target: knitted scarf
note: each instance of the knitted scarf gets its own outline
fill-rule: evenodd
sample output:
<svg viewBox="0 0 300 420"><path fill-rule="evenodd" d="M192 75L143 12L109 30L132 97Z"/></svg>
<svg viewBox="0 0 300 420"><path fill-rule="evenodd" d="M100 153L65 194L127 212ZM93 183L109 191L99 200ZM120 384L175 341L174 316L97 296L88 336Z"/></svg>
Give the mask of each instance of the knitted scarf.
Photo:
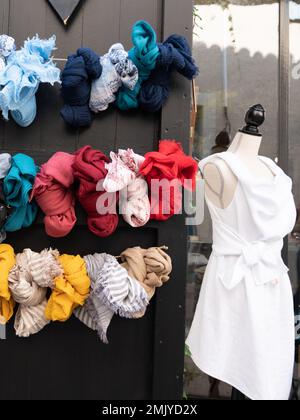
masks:
<svg viewBox="0 0 300 420"><path fill-rule="evenodd" d="M133 90L138 80L138 71L136 67L128 57L128 53L124 49L123 44L114 44L109 50L108 54L104 55L100 60L103 69L101 77L93 82L90 101L90 107L93 112L97 113L106 110L111 103L115 102L116 98L115 94L116 94L122 85L131 90Z"/></svg>
<svg viewBox="0 0 300 420"><path fill-rule="evenodd" d="M131 90L127 87L122 87L119 92L117 103L118 108L124 111L131 109L138 108L138 98L143 81L144 82L149 78L151 71L155 68L157 59L159 55L159 49L156 40L156 33L149 23L144 21L138 21L134 26L132 32L132 41L134 46L129 53L129 58L131 59L138 69L139 77L138 81L133 90Z"/></svg>
<svg viewBox="0 0 300 420"><path fill-rule="evenodd" d="M198 75L199 70L194 61L191 50L187 40L183 37L178 35L171 35L164 43L159 45L160 54L155 68L152 72L149 78L142 86L139 98L139 104L144 111L153 112L157 112L164 106L169 96L172 73L174 69L188 79L191 80Z"/></svg>
<svg viewBox="0 0 300 420"><path fill-rule="evenodd" d="M58 260L63 270L63 274L55 278L55 286L46 307L45 312L46 317L48 320L64 322L70 318L74 309L78 306L83 306L85 301L89 297L90 284L90 280L87 274L85 262L80 256L75 256L63 255L58 258Z"/></svg>
<svg viewBox="0 0 300 420"><path fill-rule="evenodd" d="M10 245L2 244L0 246L0 324L4 324L9 321L13 314L14 302L9 289L8 278L10 271L13 267L15 263L15 256L13 248Z"/></svg>
<svg viewBox="0 0 300 420"><path fill-rule="evenodd" d="M74 155L62 152L58 152L45 164L41 168L40 172L37 176L35 180L32 196L46 215L44 221L46 232L49 236L57 238L63 237L69 234L75 225L77 221L74 208L75 202L75 195L71 187L74 182L72 166L75 161Z"/></svg>
<svg viewBox="0 0 300 420"><path fill-rule="evenodd" d="M104 343L108 343L107 336L107 331L114 313L126 318L133 318L137 312L145 312L149 302L145 291L138 282L130 277L125 269L123 269L114 257L106 254L96 254L93 256L89 256L85 258L87 266L88 272L91 278L91 293L84 307L75 311L75 315L87 326L98 331L99 336Z"/></svg>
<svg viewBox="0 0 300 420"><path fill-rule="evenodd" d="M38 208L35 202L31 202L29 201L35 178L37 174L37 168L32 158L23 154L17 154L12 158L11 167L3 183L3 192L5 197L6 203L12 207L12 212L5 225L5 230L11 232L16 231L31 226L37 215Z"/></svg>
<svg viewBox="0 0 300 420"><path fill-rule="evenodd" d="M74 175L79 182L79 188L77 194L78 200L86 212L88 217L88 226L92 233L100 237L107 237L114 233L118 225L118 216L116 213L116 196L105 192L103 190L99 192L99 181L103 181L107 173L104 165L110 161L100 150L93 150L89 145L79 150L75 156L75 161L73 165ZM102 205L101 200L107 196L107 198Z"/></svg>
<svg viewBox="0 0 300 420"><path fill-rule="evenodd" d="M27 249L16 256L16 264L9 274L9 288L14 299L19 305L14 324L17 337L28 337L39 332L49 323L44 314L47 303L46 295L48 284L52 284L55 277L61 274L61 269L57 261L58 251L46 250L40 254Z"/></svg>
<svg viewBox="0 0 300 420"><path fill-rule="evenodd" d="M100 63L100 57L92 50L88 48L79 48L76 54L69 56L65 68L62 73L62 94L65 104L61 111L61 115L66 123L76 128L88 126L92 123L92 117L89 105L92 81L98 79L102 73L102 67Z"/></svg>

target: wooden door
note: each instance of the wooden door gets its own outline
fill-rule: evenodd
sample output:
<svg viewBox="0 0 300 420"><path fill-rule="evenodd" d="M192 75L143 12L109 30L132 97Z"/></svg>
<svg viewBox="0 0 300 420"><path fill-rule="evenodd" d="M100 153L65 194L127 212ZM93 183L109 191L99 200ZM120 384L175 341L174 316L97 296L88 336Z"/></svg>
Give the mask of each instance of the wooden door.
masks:
<svg viewBox="0 0 300 420"><path fill-rule="evenodd" d="M131 321L114 317L109 332L109 345L102 344L95 333L89 330L75 318L64 324L52 323L40 333L27 339L18 339L15 335L12 322L8 325L7 340L0 340L1 376L0 399L99 399L177 399L182 397L182 386L184 342L184 314L186 263L186 232L184 216L177 216L165 223L152 222L144 228L135 230L121 222L117 232L110 238L100 239L90 233L86 227L84 214L77 208L78 224L71 234L66 238L54 240L46 236L41 215L35 225L29 229L9 235L7 241L19 252L28 247L38 252L46 247L56 247L62 252L85 255L96 252L106 252L117 255L129 246L169 245L175 268L171 280L156 296L143 319ZM38 92L38 115L34 125L23 130L13 122L0 121L0 140L3 151L28 153L40 164L44 162L57 150L71 152L87 144L107 152L120 148L132 147L139 153L156 150L159 138L170 138L182 141L187 151L189 132L190 86L183 78L175 77L171 98L161 114L151 115L140 112L121 113L112 109L96 118L91 128L84 130L74 130L65 126L59 115L62 104L59 88L43 85ZM131 45L131 28L135 21L141 19L148 20L157 31L160 40L173 33L180 33L192 39L192 0L85 0L70 26L65 29L46 0L0 0L0 30L13 36L20 47L26 38L38 34L42 37L57 36L56 57L64 58L81 46L89 46L102 55L113 43L121 41L128 49Z"/></svg>

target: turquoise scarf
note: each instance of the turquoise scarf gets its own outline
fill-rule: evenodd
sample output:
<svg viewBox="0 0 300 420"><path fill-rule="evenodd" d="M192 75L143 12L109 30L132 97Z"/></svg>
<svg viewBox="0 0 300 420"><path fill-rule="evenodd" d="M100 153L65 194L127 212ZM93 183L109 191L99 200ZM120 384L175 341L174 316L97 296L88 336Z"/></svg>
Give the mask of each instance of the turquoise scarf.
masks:
<svg viewBox="0 0 300 420"><path fill-rule="evenodd" d="M35 202L30 202L30 196L37 173L37 168L32 158L24 154L17 154L12 159L12 165L3 183L3 190L6 202L13 210L5 225L5 230L9 232L13 232L32 225L37 215L38 208Z"/></svg>
<svg viewBox="0 0 300 420"><path fill-rule="evenodd" d="M149 23L145 21L138 21L134 26L132 32L132 41L134 46L132 50L129 51L129 57L137 67L139 72L139 79L134 89L132 90L124 87L120 89L117 101L117 105L119 109L124 111L132 109L138 108L138 98L143 82L149 78L152 71L156 66L157 59L159 55L159 50L155 31Z"/></svg>

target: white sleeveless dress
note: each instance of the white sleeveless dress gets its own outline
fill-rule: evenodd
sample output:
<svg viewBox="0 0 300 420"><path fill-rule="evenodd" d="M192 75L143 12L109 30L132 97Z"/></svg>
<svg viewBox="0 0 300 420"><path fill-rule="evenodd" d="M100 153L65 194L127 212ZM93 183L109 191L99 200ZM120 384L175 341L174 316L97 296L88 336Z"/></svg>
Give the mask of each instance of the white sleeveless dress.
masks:
<svg viewBox="0 0 300 420"><path fill-rule="evenodd" d="M237 156L230 152L226 152L211 156L200 163L200 170L210 161L220 157L227 163L239 181L233 201L225 210L218 208L206 198L213 222L213 251L205 275L194 319L187 341L194 362L203 372L232 386L252 400L289 400L293 374L295 341L293 295L287 268L284 264L281 255L284 237L293 230L296 219L296 210L292 190L292 181L270 158L259 157L263 163L267 165L274 174L274 178L270 180L257 179Z"/></svg>

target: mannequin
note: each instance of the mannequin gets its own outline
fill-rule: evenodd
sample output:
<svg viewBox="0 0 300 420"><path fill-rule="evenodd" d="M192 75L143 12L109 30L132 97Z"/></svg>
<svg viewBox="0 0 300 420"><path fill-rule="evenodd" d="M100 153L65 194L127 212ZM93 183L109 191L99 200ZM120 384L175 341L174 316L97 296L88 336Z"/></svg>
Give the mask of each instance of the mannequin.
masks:
<svg viewBox="0 0 300 420"><path fill-rule="evenodd" d="M237 133L227 152L235 154L237 157L248 170L253 177L267 179L272 179L275 175L267 165L259 159L259 152L262 140L262 136L259 132L259 127L265 122L265 109L260 105L255 105L249 109L245 117L246 126ZM238 181L236 177L227 165L224 160L217 158L213 161L205 165L203 174L206 182L206 193L208 198L212 203L220 208L225 209L229 206L233 199L237 187Z"/></svg>
<svg viewBox="0 0 300 420"><path fill-rule="evenodd" d="M259 105L250 108L246 116L246 126L237 134L228 151L209 156L200 163L200 168L206 178L207 198L206 202L212 221L213 238L212 251L204 276L199 298L191 328L186 341L193 360L200 370L209 376L225 382L234 388L232 395L232 400L242 400L246 397L252 400L289 400L294 368L295 338L293 294L287 266L283 263L282 254L284 239L293 229L296 218L295 202L292 191L292 179L277 165L269 158L259 155L262 137L258 130L265 120L265 110Z"/></svg>

